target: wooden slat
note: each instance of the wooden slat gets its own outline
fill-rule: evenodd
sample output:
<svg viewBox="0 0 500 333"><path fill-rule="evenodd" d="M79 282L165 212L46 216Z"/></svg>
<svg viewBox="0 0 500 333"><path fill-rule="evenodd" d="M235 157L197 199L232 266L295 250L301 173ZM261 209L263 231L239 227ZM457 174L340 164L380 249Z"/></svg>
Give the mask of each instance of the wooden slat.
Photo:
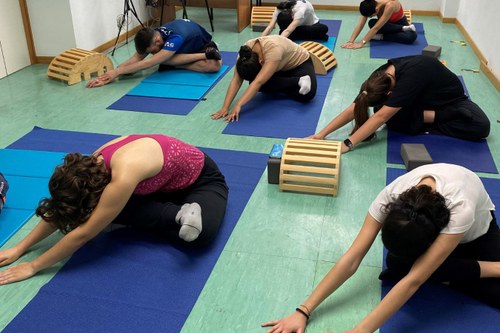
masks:
<svg viewBox="0 0 500 333"><path fill-rule="evenodd" d="M339 169L337 168L329 168L313 166L294 165L292 164L285 164L281 167L284 175L287 172L299 172L308 173L325 174L333 176L338 176Z"/></svg>

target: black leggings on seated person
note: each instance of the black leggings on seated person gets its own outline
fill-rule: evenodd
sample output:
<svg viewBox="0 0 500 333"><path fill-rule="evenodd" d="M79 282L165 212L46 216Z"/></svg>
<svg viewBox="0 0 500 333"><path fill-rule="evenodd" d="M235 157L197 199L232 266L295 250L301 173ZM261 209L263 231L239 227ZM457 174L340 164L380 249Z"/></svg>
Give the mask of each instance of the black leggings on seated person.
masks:
<svg viewBox="0 0 500 333"><path fill-rule="evenodd" d="M147 195L132 195L125 207L113 223L130 226L141 229L150 229L160 232L169 242L185 244L191 246L204 246L211 242L216 235L225 214L228 196L228 189L224 177L215 162L205 154L205 163L200 175L194 183L185 189L169 193L157 192ZM194 202L200 205L202 213L202 231L195 241L188 243L180 239L178 235L180 226L175 220L176 216L183 204Z"/></svg>
<svg viewBox="0 0 500 333"><path fill-rule="evenodd" d="M277 72L261 87L260 91L267 93L283 93L298 101L307 102L315 97L317 89L317 81L312 60L310 57L308 60L295 68L285 71L281 71ZM303 95L299 93L300 88L299 83L300 78L307 75L311 78L311 89L307 94Z"/></svg>
<svg viewBox="0 0 500 333"><path fill-rule="evenodd" d="M383 40L388 41L405 44L412 44L417 38L417 33L411 30L402 31L403 26L409 26L406 16L402 16L404 17L400 20L393 23L387 22L376 32L383 35ZM370 30L378 21L378 19L371 19L368 23Z"/></svg>

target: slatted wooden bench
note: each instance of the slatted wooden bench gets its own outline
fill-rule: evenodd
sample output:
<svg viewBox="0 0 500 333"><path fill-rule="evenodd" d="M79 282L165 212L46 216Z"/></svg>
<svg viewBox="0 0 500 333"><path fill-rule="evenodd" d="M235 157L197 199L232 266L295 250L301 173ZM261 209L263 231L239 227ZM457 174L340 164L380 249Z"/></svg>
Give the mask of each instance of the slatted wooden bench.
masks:
<svg viewBox="0 0 500 333"><path fill-rule="evenodd" d="M311 58L313 62L314 68L316 74L326 75L328 71L337 65L337 61L335 56L333 52L327 47L320 43L311 41L307 41L299 44L310 52Z"/></svg>
<svg viewBox="0 0 500 333"><path fill-rule="evenodd" d="M105 55L101 53L76 48L72 48L63 52L53 59L48 68L47 75L50 78L59 79L65 81L69 85L81 82L83 77L84 80L90 80L92 74L97 73L98 76L104 74L104 72L113 69L114 67L110 59Z"/></svg>
<svg viewBox="0 0 500 333"><path fill-rule="evenodd" d="M413 23L412 22L412 15L411 10L404 10L403 12L406 17L409 24Z"/></svg>
<svg viewBox="0 0 500 333"><path fill-rule="evenodd" d="M289 138L286 142L283 151L280 168L279 187L280 191L289 191L329 195L336 196L338 191L340 171L341 141L335 141Z"/></svg>
<svg viewBox="0 0 500 333"><path fill-rule="evenodd" d="M271 22L273 14L276 8L275 6L253 6L252 8L251 21L251 25L253 29L254 24L264 24L268 25Z"/></svg>

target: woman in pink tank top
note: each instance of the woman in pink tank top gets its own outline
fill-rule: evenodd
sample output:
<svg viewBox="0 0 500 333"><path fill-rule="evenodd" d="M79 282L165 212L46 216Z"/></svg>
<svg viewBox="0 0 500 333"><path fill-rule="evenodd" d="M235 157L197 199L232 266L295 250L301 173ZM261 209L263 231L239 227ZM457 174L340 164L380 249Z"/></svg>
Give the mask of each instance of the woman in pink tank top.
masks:
<svg viewBox="0 0 500 333"><path fill-rule="evenodd" d="M162 135L130 135L107 142L91 156L74 153L66 155L63 163L56 168L49 182L50 198L43 198L35 212L42 219L25 238L12 248L0 252L0 267L15 261L32 246L59 229L64 235L57 243L33 261L19 264L0 273L0 285L14 282L28 278L40 271L51 266L69 256L112 223L154 229L163 234L171 241L188 242L195 247L205 245L213 239L224 216L228 197L228 189L224 177L213 160L197 148L174 138Z"/></svg>
<svg viewBox="0 0 500 333"><path fill-rule="evenodd" d="M352 49L362 48L369 40L382 40L406 44L411 44L416 40L417 36L415 26L409 23L404 13L401 3L397 0L365 0L360 3L359 9L361 16L348 42L342 45L343 48ZM367 21L370 29L359 43L355 41L363 29ZM373 18L368 21L368 18L375 16L376 14L377 18Z"/></svg>

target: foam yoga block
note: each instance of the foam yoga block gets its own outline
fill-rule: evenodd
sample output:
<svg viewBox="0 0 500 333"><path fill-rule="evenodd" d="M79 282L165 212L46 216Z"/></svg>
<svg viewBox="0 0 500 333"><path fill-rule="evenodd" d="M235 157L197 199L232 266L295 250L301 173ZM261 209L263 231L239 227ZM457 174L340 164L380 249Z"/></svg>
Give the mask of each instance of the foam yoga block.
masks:
<svg viewBox="0 0 500 333"><path fill-rule="evenodd" d="M422 51L422 55L434 57L436 58L440 56L441 52L441 46L431 45L427 45Z"/></svg>
<svg viewBox="0 0 500 333"><path fill-rule="evenodd" d="M401 144L401 155L403 159L406 169L409 171L426 164L431 164L433 161L424 144Z"/></svg>

